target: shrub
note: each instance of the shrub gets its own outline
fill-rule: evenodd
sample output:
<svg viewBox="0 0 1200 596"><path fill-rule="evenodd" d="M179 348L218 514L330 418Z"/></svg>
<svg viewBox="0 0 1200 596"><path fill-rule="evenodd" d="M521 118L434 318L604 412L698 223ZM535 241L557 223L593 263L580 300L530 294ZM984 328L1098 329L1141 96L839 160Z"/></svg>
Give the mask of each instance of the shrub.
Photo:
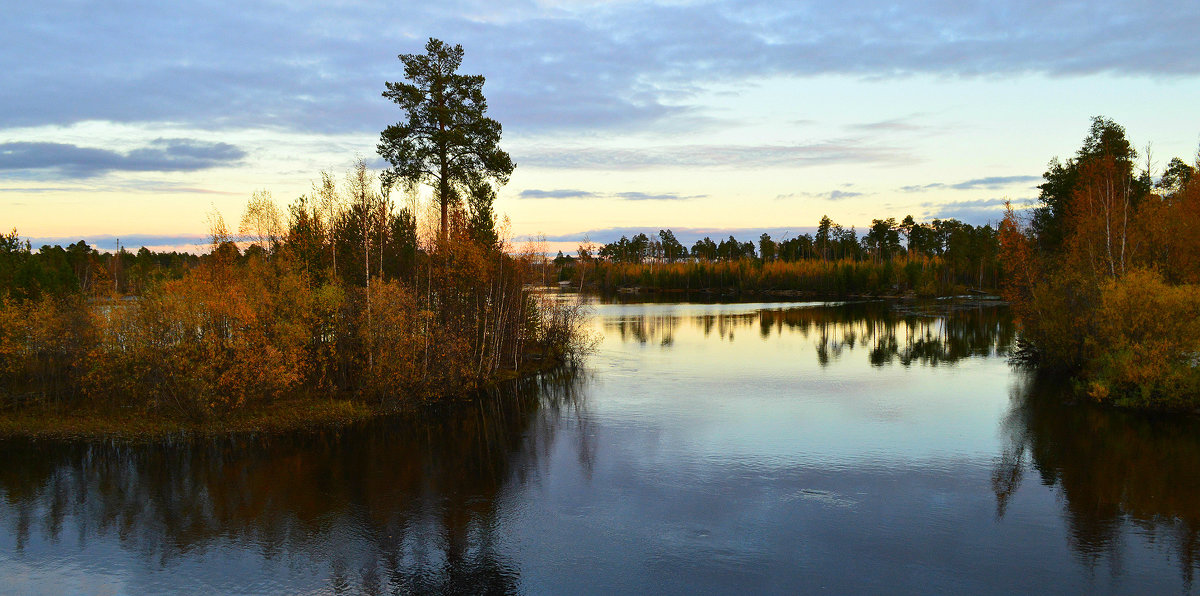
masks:
<svg viewBox="0 0 1200 596"><path fill-rule="evenodd" d="M1098 399L1110 399L1121 405L1144 407L1175 408L1195 405L1195 396L1200 394L1200 370L1197 366L1197 357L1200 352L1200 293L1192 286L1173 286L1166 283L1159 274L1151 270L1135 269L1118 279L1105 282L1100 289L1099 303L1094 319L1094 330L1086 339L1086 350L1091 355L1085 367L1091 393Z"/></svg>

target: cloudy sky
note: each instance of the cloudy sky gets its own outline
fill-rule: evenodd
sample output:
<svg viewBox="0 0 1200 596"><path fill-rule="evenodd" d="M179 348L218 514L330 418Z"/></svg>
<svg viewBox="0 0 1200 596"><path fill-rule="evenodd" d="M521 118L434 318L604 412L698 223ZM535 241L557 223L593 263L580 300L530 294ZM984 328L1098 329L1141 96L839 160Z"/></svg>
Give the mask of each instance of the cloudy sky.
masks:
<svg viewBox="0 0 1200 596"><path fill-rule="evenodd" d="M539 233L567 245L586 234L600 242L638 229L674 228L685 241L700 234L803 234L824 214L849 227L885 217L955 217L975 224L997 219L1004 198L1028 203L1049 159L1076 151L1094 114L1122 123L1141 152L1152 142L1151 163L1160 168L1174 155L1193 161L1200 137L1200 2L1026 2L939 0L920 2L590 2L586 1L462 2L69 2L50 1L7 3L0 25L0 226L40 242L86 238L100 244L186 245L204 234L213 208L235 223L250 193L265 188L283 205L308 192L322 169L343 173L359 155L373 162L379 131L401 117L381 95L384 81L403 78L397 54L420 52L429 36L464 45L463 72L484 74L491 115L504 125L503 145L518 166L496 204L518 238Z"/></svg>

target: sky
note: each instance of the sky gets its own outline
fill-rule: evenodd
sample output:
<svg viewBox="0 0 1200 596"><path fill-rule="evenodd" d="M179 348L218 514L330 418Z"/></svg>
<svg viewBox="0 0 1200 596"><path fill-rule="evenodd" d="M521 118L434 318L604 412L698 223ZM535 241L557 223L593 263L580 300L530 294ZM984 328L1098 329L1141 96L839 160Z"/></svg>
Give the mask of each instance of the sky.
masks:
<svg viewBox="0 0 1200 596"><path fill-rule="evenodd" d="M777 239L812 231L821 215L861 230L877 217L956 218L976 225L999 220L1006 198L1019 206L1032 203L1049 159L1077 151L1093 116L1104 115L1125 126L1143 161L1159 172L1172 156L1195 161L1200 134L1200 2L1027 2L936 0L919 2L633 1L245 2L49 2L7 2L0 23L0 227L42 244L87 240L105 250L116 246L196 249L215 210L234 226L253 192L266 189L281 207L310 192L323 169L342 177L358 157L381 169L375 149L381 129L401 119L399 108L381 96L385 81L403 80L398 54L422 52L429 37L464 46L463 73L484 75L490 116L503 124L502 144L517 168L495 203L517 241L537 235L568 251L584 237L603 243L625 234L669 228L686 244L701 236L755 238L765 230Z"/></svg>

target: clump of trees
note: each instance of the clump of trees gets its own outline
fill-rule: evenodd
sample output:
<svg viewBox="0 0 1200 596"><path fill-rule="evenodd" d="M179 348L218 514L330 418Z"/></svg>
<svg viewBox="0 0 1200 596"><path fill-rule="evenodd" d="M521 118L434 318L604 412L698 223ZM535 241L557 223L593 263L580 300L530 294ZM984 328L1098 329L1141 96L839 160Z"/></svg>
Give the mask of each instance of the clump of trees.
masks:
<svg viewBox="0 0 1200 596"><path fill-rule="evenodd" d="M642 233L595 248L580 246L578 259L556 259L563 279L573 276L607 290L622 286L675 290L800 291L826 295L897 294L941 295L998 288L1001 272L997 231L989 225L975 226L953 219L918 222L910 215L898 222L895 218L875 219L865 235L860 237L855 227L844 228L826 216L821 218L815 233L777 240L763 232L755 243L730 236L719 243L708 237L697 240L689 250L678 241L671 230L660 230L656 238Z"/></svg>
<svg viewBox="0 0 1200 596"><path fill-rule="evenodd" d="M1139 171L1138 154L1126 137L1125 129L1109 119L1096 116L1080 150L1070 160L1052 160L1041 187L1040 206L1026 222L1009 209L1000 229L1003 262L1008 273L1004 291L1019 315L1026 359L1074 375L1081 390L1096 400L1137 407L1171 408L1194 407L1200 398L1200 254L1200 183L1195 167L1175 157L1156 181L1149 155Z"/></svg>
<svg viewBox="0 0 1200 596"><path fill-rule="evenodd" d="M420 236L413 207L396 208L377 190L372 174L361 160L340 186L326 173L312 195L301 197L281 212L264 192L249 200L236 235L215 216L210 251L151 271L130 295L97 273L123 256L90 254L77 274L55 286L11 283L0 289L0 393L8 404L55 402L64 405L134 406L150 411L201 417L268 403L297 394L350 396L388 405L411 399L431 400L468 392L514 373L578 355L580 316L574 304L543 301L523 289L531 276L531 258L510 255L504 239L480 243L481 230L462 208L452 209L445 241ZM32 253L14 232L8 235L0 262L26 272L55 247Z"/></svg>
<svg viewBox="0 0 1200 596"><path fill-rule="evenodd" d="M463 50L430 39L426 54L400 55L411 83L389 83L385 93L405 109L405 121L384 131L379 151L393 166L378 177L361 158L340 183L324 172L311 191L281 211L266 191L253 194L234 233L217 213L212 217L210 250L202 256L156 255L147 251L101 255L82 243L63 249L45 247L36 254L13 231L0 242L0 404L51 403L67 406L130 406L145 411L203 417L271 403L293 394L340 395L387 405L467 393L497 380L577 356L585 347L579 305L541 299L524 289L532 277L530 255L512 255L493 214L494 184L503 184L513 166L498 145L500 125L483 116L482 77L456 74ZM432 186L439 213L436 226L420 217L418 186ZM398 207L391 198L397 182L408 191L406 204Z"/></svg>

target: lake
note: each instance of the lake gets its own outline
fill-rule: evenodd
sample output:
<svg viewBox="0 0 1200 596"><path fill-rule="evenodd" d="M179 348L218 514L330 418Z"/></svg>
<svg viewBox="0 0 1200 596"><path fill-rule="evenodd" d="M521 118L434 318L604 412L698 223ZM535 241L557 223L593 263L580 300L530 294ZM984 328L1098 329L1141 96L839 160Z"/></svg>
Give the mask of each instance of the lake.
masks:
<svg viewBox="0 0 1200 596"><path fill-rule="evenodd" d="M478 402L447 405L338 430L203 440L169 440L148 444L0 441L0 592L21 594L284 593L915 593L1191 593L1200 563L1200 423L1195 416L1152 416L1072 404L1062 385L1008 365L1015 329L1006 306L983 302L683 304L678 303L595 303L591 311L598 347L579 370L561 370L496 391Z"/></svg>

